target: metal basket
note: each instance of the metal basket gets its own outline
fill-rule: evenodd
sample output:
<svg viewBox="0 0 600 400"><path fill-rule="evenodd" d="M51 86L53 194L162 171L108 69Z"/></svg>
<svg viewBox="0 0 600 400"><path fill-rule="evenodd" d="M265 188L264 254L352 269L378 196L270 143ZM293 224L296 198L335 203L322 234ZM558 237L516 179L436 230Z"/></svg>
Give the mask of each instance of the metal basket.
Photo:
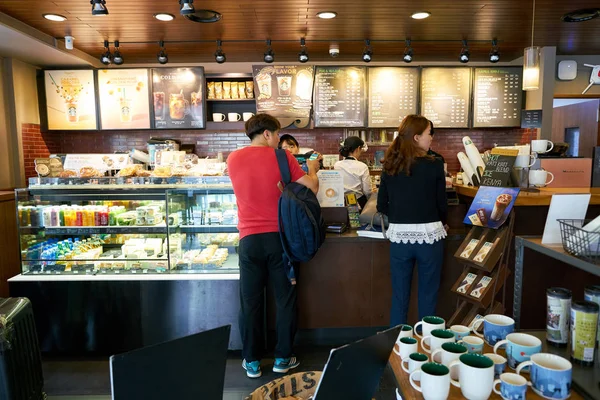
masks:
<svg viewBox="0 0 600 400"><path fill-rule="evenodd" d="M564 250L570 254L596 264L600 264L600 228L591 231L587 229L582 228L593 220L568 219L557 219L560 225L561 237Z"/></svg>

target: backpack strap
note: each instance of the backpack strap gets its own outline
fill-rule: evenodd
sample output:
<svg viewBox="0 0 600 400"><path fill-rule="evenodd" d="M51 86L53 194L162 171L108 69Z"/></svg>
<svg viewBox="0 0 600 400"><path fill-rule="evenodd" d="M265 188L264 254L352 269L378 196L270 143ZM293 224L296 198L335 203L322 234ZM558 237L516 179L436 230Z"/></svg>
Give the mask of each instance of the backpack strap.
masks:
<svg viewBox="0 0 600 400"><path fill-rule="evenodd" d="M278 163L283 184L286 185L291 182L291 174L285 149L275 149L276 156Z"/></svg>

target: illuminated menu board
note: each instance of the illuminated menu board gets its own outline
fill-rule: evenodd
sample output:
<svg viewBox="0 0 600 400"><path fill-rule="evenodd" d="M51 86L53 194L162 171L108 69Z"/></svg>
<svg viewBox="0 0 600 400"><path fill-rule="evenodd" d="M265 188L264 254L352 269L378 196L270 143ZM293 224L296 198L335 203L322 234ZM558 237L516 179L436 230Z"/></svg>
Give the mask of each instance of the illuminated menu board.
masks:
<svg viewBox="0 0 600 400"><path fill-rule="evenodd" d="M268 113L276 117L289 118L309 118L312 107L312 100L314 76L314 66L296 65L254 65L253 70L256 103L257 113Z"/></svg>
<svg viewBox="0 0 600 400"><path fill-rule="evenodd" d="M398 127L406 115L417 114L417 107L419 71L417 68L389 67L376 67L374 68L369 68L369 87L368 94L369 104L368 127Z"/></svg>
<svg viewBox="0 0 600 400"><path fill-rule="evenodd" d="M435 128L467 128L469 123L470 107L471 68L424 68L422 72L421 83L421 114L433 122Z"/></svg>
<svg viewBox="0 0 600 400"><path fill-rule="evenodd" d="M474 97L474 110L473 127L513 127L520 126L521 119L522 99L522 67L495 67L493 68L475 68Z"/></svg>
<svg viewBox="0 0 600 400"><path fill-rule="evenodd" d="M325 67L317 66L315 80L315 96L314 117L315 127L361 127L365 126L367 103L367 88L366 83L367 71L366 67Z"/></svg>
<svg viewBox="0 0 600 400"><path fill-rule="evenodd" d="M150 108L148 82L149 69L111 69L111 70L98 70L99 101L100 105L101 129L150 129Z"/></svg>
<svg viewBox="0 0 600 400"><path fill-rule="evenodd" d="M94 70L53 70L44 72L44 79L48 125L48 130L90 130L97 129L97 119L94 74Z"/></svg>

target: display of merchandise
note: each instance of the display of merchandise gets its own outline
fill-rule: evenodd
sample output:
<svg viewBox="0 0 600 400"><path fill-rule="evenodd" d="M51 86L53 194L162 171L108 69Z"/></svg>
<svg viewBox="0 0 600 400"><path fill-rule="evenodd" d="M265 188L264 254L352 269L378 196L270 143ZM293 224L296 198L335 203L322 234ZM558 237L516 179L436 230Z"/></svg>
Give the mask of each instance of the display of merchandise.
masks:
<svg viewBox="0 0 600 400"><path fill-rule="evenodd" d="M571 290L555 287L547 288L547 312L546 335L546 339L548 343L558 347L566 347L569 339L569 325L572 295Z"/></svg>

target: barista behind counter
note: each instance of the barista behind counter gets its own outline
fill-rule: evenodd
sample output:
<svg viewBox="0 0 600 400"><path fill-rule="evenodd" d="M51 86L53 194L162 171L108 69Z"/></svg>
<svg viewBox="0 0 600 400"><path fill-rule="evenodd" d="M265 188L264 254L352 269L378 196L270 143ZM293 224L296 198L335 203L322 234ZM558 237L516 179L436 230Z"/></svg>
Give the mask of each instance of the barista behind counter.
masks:
<svg viewBox="0 0 600 400"><path fill-rule="evenodd" d="M344 189L345 195L353 193L356 197L359 204L363 209L372 193L371 182L369 170L367 165L359 160L361 154L367 150L367 147L363 140L356 136L351 136L346 138L339 151L345 160L335 162L334 169L340 171L342 175L344 183Z"/></svg>

